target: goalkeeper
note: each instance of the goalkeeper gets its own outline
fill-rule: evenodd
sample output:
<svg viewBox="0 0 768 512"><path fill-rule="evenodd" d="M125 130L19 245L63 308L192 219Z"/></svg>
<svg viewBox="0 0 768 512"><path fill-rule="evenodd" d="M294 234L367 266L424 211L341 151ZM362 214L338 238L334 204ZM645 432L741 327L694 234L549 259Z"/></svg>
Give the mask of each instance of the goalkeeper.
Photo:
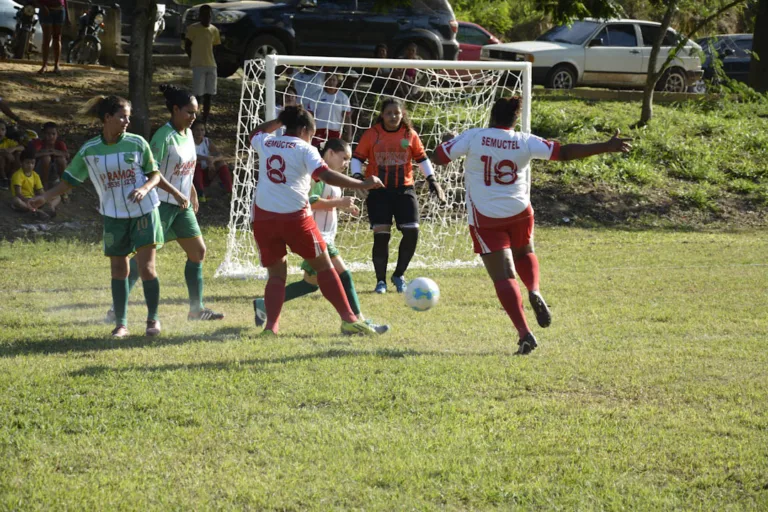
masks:
<svg viewBox="0 0 768 512"><path fill-rule="evenodd" d="M351 167L354 178L362 179L362 164L368 162L365 172L366 177L376 176L383 182L384 188L371 190L366 200L370 224L374 235L372 258L377 280L375 292L381 294L387 292L386 275L392 217L402 234L396 268L391 279L398 293L402 293L406 286L404 274L415 252L419 230L419 208L413 185L414 181L412 161L416 161L427 179L431 191L444 203L445 195L435 178L433 169L418 135L413 128L403 105L399 99L389 98L382 102L381 112L374 125L363 134L354 152Z"/></svg>

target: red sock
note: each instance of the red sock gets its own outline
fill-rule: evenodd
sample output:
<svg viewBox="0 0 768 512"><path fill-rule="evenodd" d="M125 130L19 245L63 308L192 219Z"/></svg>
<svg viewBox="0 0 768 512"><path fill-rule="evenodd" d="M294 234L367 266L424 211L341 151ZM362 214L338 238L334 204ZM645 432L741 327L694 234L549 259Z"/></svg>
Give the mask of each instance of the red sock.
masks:
<svg viewBox="0 0 768 512"><path fill-rule="evenodd" d="M323 295L335 308L343 320L349 322L356 322L357 318L352 311L338 275L335 269L331 268L317 274L317 281Z"/></svg>
<svg viewBox="0 0 768 512"><path fill-rule="evenodd" d="M233 188L232 177L229 168L226 164L221 164L218 169L218 175L221 182L225 189L228 193L232 193Z"/></svg>
<svg viewBox="0 0 768 512"><path fill-rule="evenodd" d="M199 161L196 165L194 174L193 179L193 183L196 189L199 194L203 194L205 189L204 178L204 174L205 172L202 167Z"/></svg>
<svg viewBox="0 0 768 512"><path fill-rule="evenodd" d="M529 291L537 291L539 288L539 263L535 253L529 253L514 259L515 268L521 280Z"/></svg>
<svg viewBox="0 0 768 512"><path fill-rule="evenodd" d="M285 280L279 277L269 277L265 291L265 307L267 316L267 320L265 328L277 333L279 329L279 319L284 301L285 295Z"/></svg>
<svg viewBox="0 0 768 512"><path fill-rule="evenodd" d="M523 310L521 293L517 282L513 279L507 279L494 282L497 295L501 303L517 330L520 338L523 338L530 330L526 321Z"/></svg>

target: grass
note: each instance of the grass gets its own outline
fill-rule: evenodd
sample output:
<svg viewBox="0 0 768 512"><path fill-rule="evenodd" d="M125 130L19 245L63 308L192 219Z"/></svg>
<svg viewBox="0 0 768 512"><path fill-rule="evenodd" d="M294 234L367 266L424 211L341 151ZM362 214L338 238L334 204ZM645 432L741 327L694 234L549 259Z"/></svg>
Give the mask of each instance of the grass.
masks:
<svg viewBox="0 0 768 512"><path fill-rule="evenodd" d="M0 509L278 509L462 510L471 509L654 509L765 510L768 505L768 355L765 257L768 241L764 231L721 233L593 230L537 228L543 288L556 316L552 328L536 330L541 346L531 357L515 358L512 329L482 269L413 271L433 277L441 287L441 305L425 314L409 311L398 295L374 296L372 274L355 275L365 312L393 325L393 333L378 339L351 339L338 336L338 320L319 295L286 304L279 340L255 340L250 298L264 291L261 281L214 280L211 276L224 251L224 232L207 230L206 303L228 314L222 323L187 324L182 252L174 245L160 251L162 337L111 341L101 320L109 304L108 264L96 242L0 242L0 461ZM138 333L144 308L137 289L130 306L130 326Z"/></svg>

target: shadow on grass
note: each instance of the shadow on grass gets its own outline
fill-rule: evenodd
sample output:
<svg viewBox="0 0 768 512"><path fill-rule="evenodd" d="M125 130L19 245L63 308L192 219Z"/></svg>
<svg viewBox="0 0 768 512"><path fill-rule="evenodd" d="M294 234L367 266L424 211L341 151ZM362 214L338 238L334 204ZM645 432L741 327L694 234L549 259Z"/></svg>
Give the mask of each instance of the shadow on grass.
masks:
<svg viewBox="0 0 768 512"><path fill-rule="evenodd" d="M211 332L203 333L199 335L162 335L155 337L145 337L143 326L136 326L133 335L123 339L114 339L110 337L111 326L105 326L105 332L103 336L58 340L47 339L36 341L29 341L13 342L6 345L0 345L0 357L7 358L30 354L53 354L75 352L82 352L138 348L150 346L158 346L180 345L188 342L205 341L223 341L224 339L241 336L243 330L250 329L246 327L224 327Z"/></svg>
<svg viewBox="0 0 768 512"><path fill-rule="evenodd" d="M110 306L109 302L100 301L98 302L88 303L82 302L50 307L46 309L46 312L98 308L106 308L104 313ZM214 296L205 296L205 301L206 305L218 302L236 302L241 301L248 304L252 299L243 295L228 295ZM159 301L159 305L188 305L190 300L184 296L179 298L166 298ZM141 307L145 305L141 291L134 292L130 295L139 294L128 302L129 307ZM102 291L105 289L101 288L98 290Z"/></svg>

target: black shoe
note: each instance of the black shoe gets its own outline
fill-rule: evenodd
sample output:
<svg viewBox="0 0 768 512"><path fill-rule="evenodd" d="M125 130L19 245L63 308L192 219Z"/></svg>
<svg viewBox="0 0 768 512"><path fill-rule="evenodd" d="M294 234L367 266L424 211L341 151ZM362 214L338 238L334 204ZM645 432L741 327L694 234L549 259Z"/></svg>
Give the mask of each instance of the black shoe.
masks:
<svg viewBox="0 0 768 512"><path fill-rule="evenodd" d="M518 345L518 350L514 355L527 355L531 353L537 346L536 340L533 334L529 331L523 338L519 340Z"/></svg>
<svg viewBox="0 0 768 512"><path fill-rule="evenodd" d="M551 325L552 317L550 310L539 291L529 291L529 300L536 315L537 321L540 327L545 328Z"/></svg>

